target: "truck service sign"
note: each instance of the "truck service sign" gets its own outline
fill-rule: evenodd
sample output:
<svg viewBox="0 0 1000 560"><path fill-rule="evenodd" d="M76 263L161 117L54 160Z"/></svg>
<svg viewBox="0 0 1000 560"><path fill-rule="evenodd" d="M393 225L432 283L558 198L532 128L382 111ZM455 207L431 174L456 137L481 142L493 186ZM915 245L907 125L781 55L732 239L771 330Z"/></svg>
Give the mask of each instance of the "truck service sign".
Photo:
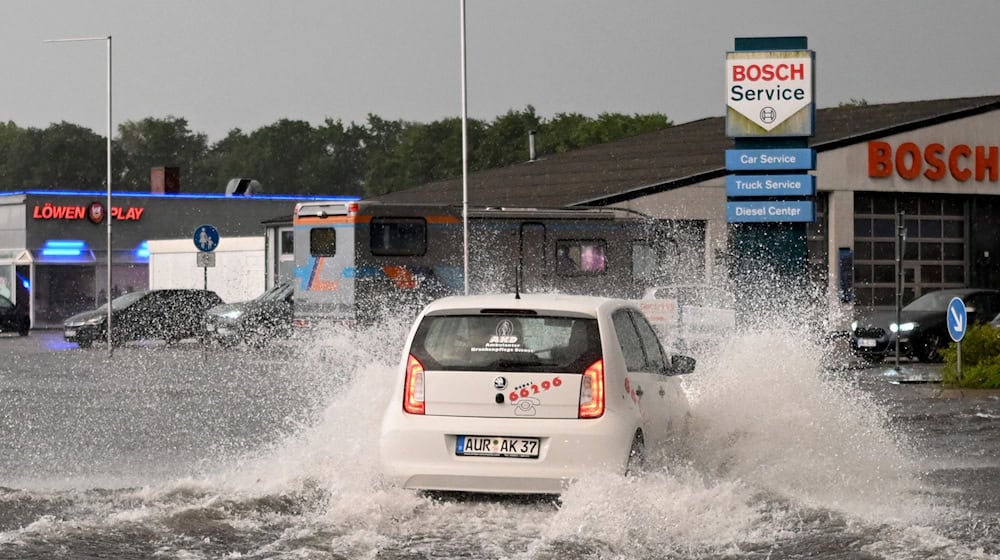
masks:
<svg viewBox="0 0 1000 560"><path fill-rule="evenodd" d="M786 51L740 51L727 53L726 66L727 117L726 121L727 135L731 137L774 136L812 136L814 126L814 53L807 50L790 50Z"/></svg>

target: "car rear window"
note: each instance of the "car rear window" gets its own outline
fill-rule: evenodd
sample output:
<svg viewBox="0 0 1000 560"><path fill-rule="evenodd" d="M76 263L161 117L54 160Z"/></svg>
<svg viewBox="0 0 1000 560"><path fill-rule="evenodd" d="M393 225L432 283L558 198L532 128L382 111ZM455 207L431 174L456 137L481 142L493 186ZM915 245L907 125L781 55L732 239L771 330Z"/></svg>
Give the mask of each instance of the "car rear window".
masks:
<svg viewBox="0 0 1000 560"><path fill-rule="evenodd" d="M425 317L417 329L410 351L428 370L479 371L517 371L567 373L582 373L584 369L602 356L597 319L545 316L484 315L444 315Z"/></svg>

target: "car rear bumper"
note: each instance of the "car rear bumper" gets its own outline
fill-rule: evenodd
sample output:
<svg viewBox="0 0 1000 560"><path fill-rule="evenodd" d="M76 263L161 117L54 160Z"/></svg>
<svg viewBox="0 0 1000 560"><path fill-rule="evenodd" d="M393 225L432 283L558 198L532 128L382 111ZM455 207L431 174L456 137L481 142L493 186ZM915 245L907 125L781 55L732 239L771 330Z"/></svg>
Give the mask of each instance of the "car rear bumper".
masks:
<svg viewBox="0 0 1000 560"><path fill-rule="evenodd" d="M103 333L91 326L84 325L78 326L64 326L63 333L64 338L67 342L78 343L82 342L87 343L93 342L99 339L103 339Z"/></svg>
<svg viewBox="0 0 1000 560"><path fill-rule="evenodd" d="M496 493L555 494L562 493L572 481L588 473L597 471L624 472L635 428L612 415L592 420L569 419L481 418L407 415L401 411L385 419L380 440L380 458L383 475L391 482L405 488L428 490ZM458 435L540 437L540 449L538 458L473 457L456 455L456 443Z"/></svg>

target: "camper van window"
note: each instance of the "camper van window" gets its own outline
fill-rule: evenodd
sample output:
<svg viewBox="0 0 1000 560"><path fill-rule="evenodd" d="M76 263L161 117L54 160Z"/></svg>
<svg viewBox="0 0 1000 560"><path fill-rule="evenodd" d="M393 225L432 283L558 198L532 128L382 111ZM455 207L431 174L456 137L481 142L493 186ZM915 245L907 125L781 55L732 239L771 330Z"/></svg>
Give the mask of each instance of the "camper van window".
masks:
<svg viewBox="0 0 1000 560"><path fill-rule="evenodd" d="M332 228L321 228L317 227L310 230L310 255L317 257L331 257L335 255L336 243L336 231Z"/></svg>
<svg viewBox="0 0 1000 560"><path fill-rule="evenodd" d="M606 243L602 240L559 240L556 247L556 270L559 275L568 276L603 274L606 270Z"/></svg>
<svg viewBox="0 0 1000 560"><path fill-rule="evenodd" d="M426 254L427 238L427 232L426 221L422 218L376 218L371 219L370 228L370 247L373 255L388 256L417 256Z"/></svg>
<svg viewBox="0 0 1000 560"><path fill-rule="evenodd" d="M632 279L650 282L655 278L657 270L657 258L656 251L649 245L645 243L634 242L632 245Z"/></svg>

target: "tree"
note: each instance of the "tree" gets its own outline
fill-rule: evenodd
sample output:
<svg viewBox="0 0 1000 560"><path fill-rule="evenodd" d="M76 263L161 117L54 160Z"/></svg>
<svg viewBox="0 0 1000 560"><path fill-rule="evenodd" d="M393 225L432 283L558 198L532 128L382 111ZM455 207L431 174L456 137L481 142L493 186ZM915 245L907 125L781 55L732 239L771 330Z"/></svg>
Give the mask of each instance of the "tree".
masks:
<svg viewBox="0 0 1000 560"><path fill-rule="evenodd" d="M0 125L0 185L11 190L63 188L82 189L103 189L106 181L106 144L104 138L83 127L64 122L53 124L44 130L35 128L22 129L12 122Z"/></svg>
<svg viewBox="0 0 1000 560"><path fill-rule="evenodd" d="M504 115L498 117L491 123L487 125L477 141L473 143L470 133L470 144L475 145L473 169L480 170L500 167L529 160L529 134L533 131L537 132L543 128L543 121L536 114L533 106L529 105L522 111L509 111Z"/></svg>
<svg viewBox="0 0 1000 560"><path fill-rule="evenodd" d="M181 168L181 190L193 192L206 192L215 191L214 178L206 165L208 149L206 134L190 132L186 119L169 116L163 119L149 118L138 121L126 121L118 126L119 143L123 154L122 169L120 183L114 187L134 191L148 191L150 184L150 172L153 167L171 166Z"/></svg>

